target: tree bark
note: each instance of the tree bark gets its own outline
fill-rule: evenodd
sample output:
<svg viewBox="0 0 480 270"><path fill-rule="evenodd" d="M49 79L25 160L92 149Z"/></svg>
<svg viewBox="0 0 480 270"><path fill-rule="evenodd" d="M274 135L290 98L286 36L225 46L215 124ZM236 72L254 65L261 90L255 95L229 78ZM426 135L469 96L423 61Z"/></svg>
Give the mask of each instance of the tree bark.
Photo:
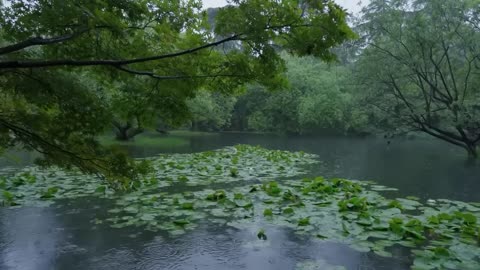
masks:
<svg viewBox="0 0 480 270"><path fill-rule="evenodd" d="M478 158L478 154L477 147L475 144L467 144L466 149L468 153L469 158L476 159Z"/></svg>
<svg viewBox="0 0 480 270"><path fill-rule="evenodd" d="M158 55L147 57L136 58L116 60L117 59L104 59L82 60L62 59L50 60L46 59L34 60L12 60L0 61L0 69L9 69L42 68L60 66L70 66L74 67L87 66L105 66L120 67L132 64L155 61L182 56L220 45L229 41L238 40L242 34L236 34L226 38L192 48L162 55Z"/></svg>
<svg viewBox="0 0 480 270"><path fill-rule="evenodd" d="M428 126L424 123L417 121L418 124L421 125L420 131L421 131L432 136L449 143L463 148L467 151L468 157L472 159L478 159L478 144L480 140L472 140L467 137L463 132L460 132L462 136L458 136L450 132L442 130L438 128L435 128L431 126Z"/></svg>
<svg viewBox="0 0 480 270"><path fill-rule="evenodd" d="M168 134L169 132L167 129L163 128L156 128L155 130L161 134L164 135Z"/></svg>
<svg viewBox="0 0 480 270"><path fill-rule="evenodd" d="M140 127L136 127L132 126L130 122L128 122L124 125L121 124L115 121L114 120L113 124L116 129L115 135L116 140L123 141L129 141L134 139L134 137L142 133L143 133L144 129Z"/></svg>

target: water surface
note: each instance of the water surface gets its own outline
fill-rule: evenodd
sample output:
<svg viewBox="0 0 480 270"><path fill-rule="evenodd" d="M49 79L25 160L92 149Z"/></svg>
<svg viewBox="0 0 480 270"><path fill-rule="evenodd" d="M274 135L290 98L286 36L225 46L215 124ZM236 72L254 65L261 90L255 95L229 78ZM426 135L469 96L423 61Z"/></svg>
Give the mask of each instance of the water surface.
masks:
<svg viewBox="0 0 480 270"><path fill-rule="evenodd" d="M323 260L334 265L342 265L349 269L408 269L412 259L408 251L399 248L393 251L395 258L390 260L370 253L359 253L341 244L323 243L307 237L296 235L288 230L264 224L253 224L246 230L204 224L182 236L173 237L161 232L150 232L137 228L113 229L101 224L97 226L90 221L109 210L108 202L97 199L83 199L74 201L61 201L48 208L27 207L16 209L0 209L0 269L42 270L59 269L143 269L147 270L160 269L294 269L298 264L306 261ZM131 153L138 157L151 156L161 152L194 152L208 150L241 143L259 145L272 149L301 150L319 155L321 163L311 167L311 174L345 178L374 180L382 184L400 189L398 196L413 195L423 198L446 198L467 201L480 201L480 165L466 161L464 151L440 142L429 140L394 140L389 144L383 139L336 138L332 137L291 137L243 134L220 134L209 136L191 136L188 145L174 148L130 148ZM257 239L256 234L259 228L265 228L270 239L264 242ZM1 166L10 166L13 162L4 160ZM23 153L24 164L30 158Z"/></svg>

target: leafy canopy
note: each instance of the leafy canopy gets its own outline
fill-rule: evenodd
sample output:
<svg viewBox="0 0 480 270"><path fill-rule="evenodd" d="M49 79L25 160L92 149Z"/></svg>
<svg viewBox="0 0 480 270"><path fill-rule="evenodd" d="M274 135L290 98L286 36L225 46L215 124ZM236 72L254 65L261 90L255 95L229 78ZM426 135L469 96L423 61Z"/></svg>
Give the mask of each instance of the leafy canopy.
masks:
<svg viewBox="0 0 480 270"><path fill-rule="evenodd" d="M126 119L132 117L146 121L161 114L165 121L183 121L188 114L186 100L193 98L199 89L208 89L230 94L247 82L256 82L274 89L285 84L285 65L279 54L282 49L300 55L313 55L325 60L333 60L334 56L329 49L355 36L347 25L345 12L332 1L298 1L290 0L268 1L253 0L231 1L231 5L218 10L212 28L199 0L139 0L14 0L0 2L0 95L0 146L5 147L20 145L29 150L33 149L43 153L43 164L67 166L75 165L88 172L97 172L115 179L122 175L125 182L137 175L139 169L124 156L97 144L95 137L105 131L116 118Z"/></svg>
<svg viewBox="0 0 480 270"><path fill-rule="evenodd" d="M480 142L480 108L478 104L480 94L478 90L480 67L480 50L478 46L480 39L479 16L480 5L479 1L461 0L398 0L394 1L374 1L366 8L359 28L363 33L366 41L365 48L357 64L357 69L367 97L378 112L379 118L387 119L387 123L397 128L420 131L455 145L465 148L471 156L477 156L477 147Z"/></svg>

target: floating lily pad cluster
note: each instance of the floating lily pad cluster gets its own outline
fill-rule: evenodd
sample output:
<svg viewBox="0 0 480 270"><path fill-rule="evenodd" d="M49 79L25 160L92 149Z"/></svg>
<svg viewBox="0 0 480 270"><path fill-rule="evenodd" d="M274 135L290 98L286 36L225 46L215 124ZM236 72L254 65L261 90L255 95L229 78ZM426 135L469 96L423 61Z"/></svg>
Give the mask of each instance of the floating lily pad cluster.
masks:
<svg viewBox="0 0 480 270"><path fill-rule="evenodd" d="M174 194L162 193L145 195L139 192L130 194L119 199L116 208L109 210L115 216L106 220L115 227L142 226L151 230L166 230L173 234L181 234L205 221L220 224L225 224L238 228L249 228L255 223L266 223L290 228L300 234L322 240L344 243L361 252L373 252L380 256L391 257L390 248L400 246L411 249L414 256L414 269L478 269L480 265L480 225L480 209L478 205L455 201L444 200L430 201L425 205L414 198L398 198L393 200L385 198L378 191L372 191L370 183L340 179L326 179L319 177L299 180L287 180L281 184L274 181L231 188L227 191L209 189ZM268 240L268 230L261 229L257 234L260 240ZM385 189L377 184L376 189Z"/></svg>
<svg viewBox="0 0 480 270"><path fill-rule="evenodd" d="M392 247L399 246L411 249L414 256L413 269L480 269L480 205L448 200L429 201L425 205L414 198L387 199L378 192L372 190L370 183L338 179L326 179L318 177L304 179L300 181L271 182L252 186L232 191L242 193L242 199L253 202L251 217L275 224L292 228L298 233L324 240L344 243L361 252L372 252L385 257L393 257L389 251ZM232 226L248 227L251 221L244 217L228 223ZM223 199L223 204L218 204L233 213L231 195L227 194ZM390 189L375 185L376 189ZM262 235L268 236L268 232L262 231Z"/></svg>
<svg viewBox="0 0 480 270"><path fill-rule="evenodd" d="M239 228L248 228L252 223L263 222L291 228L298 233L324 240L344 243L361 252L373 252L381 256L391 257L390 248L397 245L412 249L415 258L414 267L418 269L478 269L480 264L479 231L480 208L475 205L462 202L443 200L431 201L427 204L422 204L416 200L399 198L394 200L387 199L375 191L369 190L370 184L340 179L326 179L319 177L287 182L280 184L273 181L264 183L233 188L229 190L205 190L175 194L164 193L147 195L131 194L117 201L118 208L109 210L118 215L108 220L114 227L143 226L152 230L166 230L174 234L180 234L204 221L233 226ZM262 229L258 233L258 238L264 240L268 239L268 232Z"/></svg>
<svg viewBox="0 0 480 270"><path fill-rule="evenodd" d="M44 170L37 167L25 167L14 175L6 176L0 176L0 205L7 206L47 206L52 204L54 199L60 199L67 198L71 199L80 197L91 196L105 197L106 196L111 196L115 193L110 189L97 178L74 172L68 172L54 169Z"/></svg>
<svg viewBox="0 0 480 270"><path fill-rule="evenodd" d="M219 184L247 180L259 181L270 179L291 177L306 173L305 165L318 162L315 155L298 152L291 152L275 150L268 150L260 147L244 145L239 145L218 150L199 153L160 155L149 159L154 167L154 173L133 186L141 194L148 192L157 192L164 187L181 185L194 186L212 184ZM26 205L47 205L52 203L52 199L65 199L89 196L106 197L116 198L120 196L111 189L107 183L103 183L99 178L82 174L78 172L66 172L57 168L43 169L33 166L24 168L12 174L12 170L8 168L0 170L0 204L5 206ZM127 196L133 196L134 192Z"/></svg>
<svg viewBox="0 0 480 270"><path fill-rule="evenodd" d="M172 183L178 181L193 186L214 184L219 183L229 183L238 181L286 178L290 178L307 172L303 165L317 162L316 155L308 154L301 152L292 152L276 150L269 150L260 147L245 145L239 145L232 147L228 147L218 151L211 151L189 154L176 154L162 155L151 160L156 172L155 178L168 183Z"/></svg>
<svg viewBox="0 0 480 270"><path fill-rule="evenodd" d="M156 172L138 185L134 191L125 193L115 192L95 178L55 170L45 171L34 168L27 168L13 177L5 177L0 181L1 199L4 205L29 204L44 204L55 199L85 196L96 196L110 199L113 205L106 216L99 216L95 222L106 224L115 228L135 226L154 231L166 231L173 235L183 234L202 223L222 224L239 228L249 228L255 223L287 227L299 234L320 240L344 243L361 252L373 252L381 256L390 257L392 249L398 246L411 249L414 269L480 269L480 205L471 203L445 200L430 200L424 203L413 197L388 199L379 193L393 189L371 183L341 179L325 179L321 177L298 179L306 170L304 166L316 162L315 156L299 152L295 153L242 145L204 153L163 155L150 159ZM269 241L268 230L262 229L257 233L258 241ZM310 263L300 268L316 267Z"/></svg>
<svg viewBox="0 0 480 270"><path fill-rule="evenodd" d="M155 177L151 182L162 183L162 186L175 184L175 188L182 185L189 186L222 185L226 186L240 182L240 184L260 182L268 182L275 178L290 178L306 173L305 165L318 162L315 155L308 154L301 152L291 152L275 150L269 150L259 147L243 145L238 145L234 147L228 147L221 150L190 154L182 154L164 155L151 160L156 169ZM157 185L145 184L139 190L117 198L115 203L117 207L109 210L111 215L106 221L114 227L143 226L150 230L164 230L174 234L179 234L195 227L201 221L208 217L208 221L225 224L229 220L236 218L253 218L253 202L244 195L245 187L230 187L230 191L237 190L238 192L228 192L224 190L202 189L195 191L177 192L173 193L161 192Z"/></svg>

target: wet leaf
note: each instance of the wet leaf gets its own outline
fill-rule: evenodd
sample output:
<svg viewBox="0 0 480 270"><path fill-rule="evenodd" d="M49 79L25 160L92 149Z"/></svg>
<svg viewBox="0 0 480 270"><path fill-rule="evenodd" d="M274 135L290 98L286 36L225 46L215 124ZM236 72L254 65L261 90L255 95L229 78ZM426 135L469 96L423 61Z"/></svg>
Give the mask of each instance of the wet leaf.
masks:
<svg viewBox="0 0 480 270"><path fill-rule="evenodd" d="M260 229L257 234L258 239L263 240L267 240L267 236L264 229Z"/></svg>

